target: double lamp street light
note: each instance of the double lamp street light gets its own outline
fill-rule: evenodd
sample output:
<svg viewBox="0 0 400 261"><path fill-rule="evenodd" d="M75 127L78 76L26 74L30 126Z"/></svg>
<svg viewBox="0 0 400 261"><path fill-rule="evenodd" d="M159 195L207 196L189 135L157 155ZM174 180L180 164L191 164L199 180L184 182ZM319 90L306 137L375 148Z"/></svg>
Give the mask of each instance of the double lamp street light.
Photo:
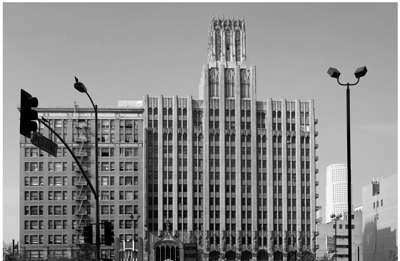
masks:
<svg viewBox="0 0 400 261"><path fill-rule="evenodd" d="M339 78L341 74L336 68L329 68L327 72L332 78L336 78L339 85L346 86L346 107L347 129L347 172L348 178L347 182L348 182L347 186L348 208L348 249L349 261L353 260L352 259L352 238L351 215L352 211L351 192L351 159L350 126L350 86L354 86L359 82L360 78L366 75L367 71L366 65L357 69L354 74L357 79L357 82L353 84L347 83L348 84L343 84L339 82Z"/></svg>

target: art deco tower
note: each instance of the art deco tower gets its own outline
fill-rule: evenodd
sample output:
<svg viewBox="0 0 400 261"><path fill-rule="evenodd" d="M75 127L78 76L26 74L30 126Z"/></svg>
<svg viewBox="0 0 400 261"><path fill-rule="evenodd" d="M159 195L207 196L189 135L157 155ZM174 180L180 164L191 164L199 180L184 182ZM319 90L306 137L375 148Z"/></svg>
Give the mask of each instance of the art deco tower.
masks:
<svg viewBox="0 0 400 261"><path fill-rule="evenodd" d="M148 223L150 260L164 254L162 248L164 244L175 245L174 256L184 242L197 242L205 258L249 259L278 260L290 257L301 251L315 252L316 198L316 162L318 158L315 153L317 132L315 131L314 102L288 101L284 99L276 102L269 98L264 101L257 101L256 84L256 67L246 67L246 35L244 19L212 19L209 27L208 50L208 63L203 66L200 82L198 101L190 97L145 97L144 127L147 133L147 147L143 149L147 158L147 176L146 185L147 203L143 213ZM171 235L176 241L163 241Z"/></svg>

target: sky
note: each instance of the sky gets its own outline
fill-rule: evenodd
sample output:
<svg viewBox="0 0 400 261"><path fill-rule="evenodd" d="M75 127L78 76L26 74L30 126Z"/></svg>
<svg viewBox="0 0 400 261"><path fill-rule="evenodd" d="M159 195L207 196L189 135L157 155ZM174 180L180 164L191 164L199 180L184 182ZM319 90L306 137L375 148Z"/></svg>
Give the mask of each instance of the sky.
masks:
<svg viewBox="0 0 400 261"><path fill-rule="evenodd" d="M87 96L78 92L73 88L74 76L84 83L97 106L117 106L118 101L127 99L140 100L145 96L171 95L198 97L202 67L207 61L208 28L212 16L245 17L247 44L247 67L256 66L257 100L264 101L268 98L307 101L311 99L315 101L315 115L318 120L316 127L319 159L316 163L319 183L317 205L323 206L322 217L324 218L326 168L331 164L346 163L346 118L345 87L340 86L327 73L328 67L336 67L342 74L339 81L355 83L354 71L359 67L367 66L368 72L357 85L351 88L351 131L353 204L362 203L362 188L370 183L374 177L387 177L397 173L397 98L398 66L397 3L139 3L3 3L3 242L19 241L19 118L20 88L38 98L40 106L73 106L75 101L80 106L92 106Z"/></svg>

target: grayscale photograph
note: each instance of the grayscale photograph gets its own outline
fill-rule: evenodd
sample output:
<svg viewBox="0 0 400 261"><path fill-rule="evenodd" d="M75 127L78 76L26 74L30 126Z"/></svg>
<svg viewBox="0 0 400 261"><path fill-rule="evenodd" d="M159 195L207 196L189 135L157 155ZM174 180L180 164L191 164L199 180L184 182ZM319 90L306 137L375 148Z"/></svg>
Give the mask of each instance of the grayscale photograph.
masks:
<svg viewBox="0 0 400 261"><path fill-rule="evenodd" d="M4 2L3 7L3 179L3 217L2 222L3 260L8 261L384 261L398 261L398 2L392 2L214 2L68 2Z"/></svg>

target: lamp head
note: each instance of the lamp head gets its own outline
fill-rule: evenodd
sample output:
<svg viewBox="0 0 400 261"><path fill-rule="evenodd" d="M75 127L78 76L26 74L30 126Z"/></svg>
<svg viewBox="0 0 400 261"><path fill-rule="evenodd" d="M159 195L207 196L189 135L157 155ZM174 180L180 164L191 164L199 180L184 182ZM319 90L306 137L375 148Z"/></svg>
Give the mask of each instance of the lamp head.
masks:
<svg viewBox="0 0 400 261"><path fill-rule="evenodd" d="M364 67L359 67L355 72L354 74L356 78L359 78L365 76L367 72L367 70L366 66L362 66Z"/></svg>
<svg viewBox="0 0 400 261"><path fill-rule="evenodd" d="M335 214L331 214L330 216L331 218L335 218Z"/></svg>
<svg viewBox="0 0 400 261"><path fill-rule="evenodd" d="M81 81L80 83L76 77L75 76L75 80L74 87L75 89L82 93L87 93L87 90L85 86Z"/></svg>
<svg viewBox="0 0 400 261"><path fill-rule="evenodd" d="M327 72L332 78L334 78L338 79L341 73L335 68L330 67Z"/></svg>

